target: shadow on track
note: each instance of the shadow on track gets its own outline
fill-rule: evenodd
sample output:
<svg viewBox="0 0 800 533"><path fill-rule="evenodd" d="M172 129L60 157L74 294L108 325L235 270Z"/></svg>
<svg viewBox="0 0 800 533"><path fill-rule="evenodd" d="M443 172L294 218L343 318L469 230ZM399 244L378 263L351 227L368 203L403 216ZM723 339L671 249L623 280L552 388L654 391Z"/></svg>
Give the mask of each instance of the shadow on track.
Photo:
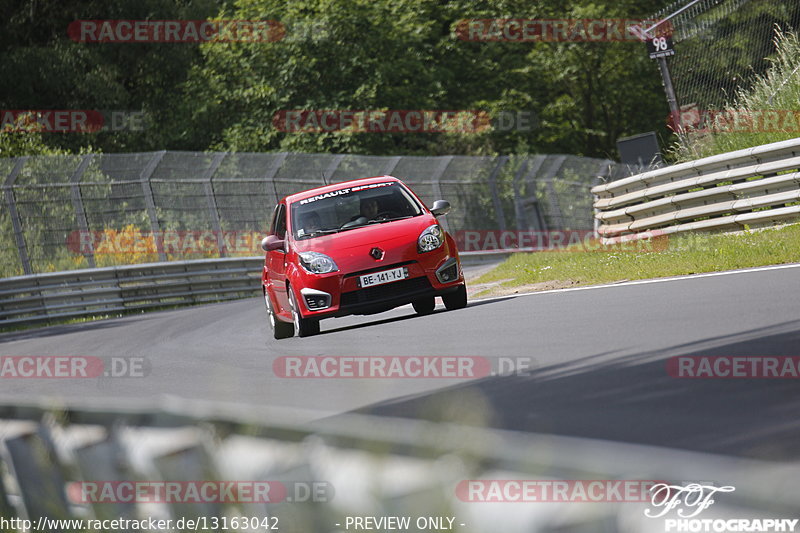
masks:
<svg viewBox="0 0 800 533"><path fill-rule="evenodd" d="M431 394L388 402L362 409L371 414L484 424L495 428L629 442L772 460L797 460L800 456L800 397L797 379L682 379L669 376L666 367L667 358L684 355L723 356L796 356L800 340L800 320L776 325L768 330L745 331L732 338L709 338L697 343L677 345L667 349L597 362L582 361L538 369L529 375L486 379ZM482 411L484 416L475 418L475 411Z"/></svg>
<svg viewBox="0 0 800 533"><path fill-rule="evenodd" d="M352 330L396 322L416 318L424 318L450 312L445 309L440 308L426 315L419 315L413 312L412 314L378 320L366 321L362 323L356 324L330 329L322 329L318 336L339 332ZM492 300L478 300L469 302L467 308L472 307L502 302L502 301L515 298L513 297L505 297ZM323 327L326 322L322 321Z"/></svg>

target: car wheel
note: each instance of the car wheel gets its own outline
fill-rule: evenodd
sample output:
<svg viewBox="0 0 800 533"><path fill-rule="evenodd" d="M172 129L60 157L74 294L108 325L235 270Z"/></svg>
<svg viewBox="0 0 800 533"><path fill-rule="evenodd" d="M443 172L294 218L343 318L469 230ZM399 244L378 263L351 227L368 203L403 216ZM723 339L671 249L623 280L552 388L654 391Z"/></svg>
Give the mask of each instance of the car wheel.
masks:
<svg viewBox="0 0 800 533"><path fill-rule="evenodd" d="M435 307L435 299L433 296L421 298L412 302L413 307L417 314L424 315L432 313Z"/></svg>
<svg viewBox="0 0 800 533"><path fill-rule="evenodd" d="M288 288L290 305L294 321L293 328L297 333L299 337L305 337L315 335L320 332L320 324L318 319L306 319L301 316L298 303L291 288Z"/></svg>
<svg viewBox="0 0 800 533"><path fill-rule="evenodd" d="M294 324L281 321L275 315L268 294L264 290L264 295L269 324L273 334L274 338L278 340L294 336Z"/></svg>
<svg viewBox="0 0 800 533"><path fill-rule="evenodd" d="M465 285L460 285L457 291L442 296L443 302L447 310L461 309L467 306L467 291Z"/></svg>

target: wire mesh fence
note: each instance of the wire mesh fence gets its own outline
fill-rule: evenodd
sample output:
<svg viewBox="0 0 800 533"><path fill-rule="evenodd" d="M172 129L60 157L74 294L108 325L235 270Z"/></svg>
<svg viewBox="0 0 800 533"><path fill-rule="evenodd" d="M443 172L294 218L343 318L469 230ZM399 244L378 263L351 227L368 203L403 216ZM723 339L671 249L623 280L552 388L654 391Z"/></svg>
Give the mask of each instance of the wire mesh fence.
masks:
<svg viewBox="0 0 800 533"><path fill-rule="evenodd" d="M563 155L509 156L370 156L343 154L163 152L45 156L0 159L4 197L0 218L0 252L4 276L161 261L260 255L259 241L265 234L273 206L283 196L325 184L378 175L393 175L405 181L428 206L436 199L448 199L454 208L444 221L449 230L585 230L593 227L590 187L602 179L614 178L620 169L612 161Z"/></svg>
<svg viewBox="0 0 800 533"><path fill-rule="evenodd" d="M702 111L720 109L727 104L732 104L738 90L750 87L756 75L764 74L770 64L769 57L775 54L775 30L796 31L800 26L800 2L781 0L678 0L655 14L652 19L661 20L681 9L686 9L670 19L675 53L668 61L679 106L684 111L695 109Z"/></svg>

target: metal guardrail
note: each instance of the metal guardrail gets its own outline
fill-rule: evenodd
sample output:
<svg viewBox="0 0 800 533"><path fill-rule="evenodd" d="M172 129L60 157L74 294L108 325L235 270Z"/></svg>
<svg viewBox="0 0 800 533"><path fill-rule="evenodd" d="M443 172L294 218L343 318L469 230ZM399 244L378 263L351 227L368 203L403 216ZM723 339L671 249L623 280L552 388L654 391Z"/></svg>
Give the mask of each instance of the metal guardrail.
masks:
<svg viewBox="0 0 800 533"><path fill-rule="evenodd" d="M148 309L156 307L202 303L232 299L256 295L260 285L263 257L248 257L157 263L90 269L16 277L0 279L0 327L21 324L29 324L53 320Z"/></svg>
<svg viewBox="0 0 800 533"><path fill-rule="evenodd" d="M4 327L91 316L99 316L161 307L200 304L255 296L260 294L262 268L264 259L261 255L252 257L195 260L120 266L13 277L0 279L0 330ZM508 252L498 253L490 252L462 252L462 263L475 265L497 260L500 255L506 256Z"/></svg>
<svg viewBox="0 0 800 533"><path fill-rule="evenodd" d="M798 466L654 447L554 435L530 434L403 419L389 419L349 414L300 426L289 414L264 416L258 408L243 409L170 398L159 406L137 407L120 404L97 407L0 404L0 458L7 474L0 476L0 510L3 516L29 519L79 517L84 519L209 517L218 516L278 517L281 531L289 533L345 530L336 527L345 517L362 515L455 516L465 532L501 530L510 533L556 533L594 531L650 532L663 529L661 522L643 516L647 503L565 501L558 503L526 502L495 504L461 498L457 488L463 480L660 480L683 483L693 480L735 486L735 492L720 497L714 507L728 517L759 512L792 516L800 503L797 489ZM103 492L92 490L95 499L82 500L74 483L196 483L237 482L278 482L287 489L287 498L256 502L178 501L115 501ZM313 485L323 490L306 491Z"/></svg>
<svg viewBox="0 0 800 533"><path fill-rule="evenodd" d="M656 235L666 235L690 231L718 231L742 229L746 226L759 227L800 217L800 150L800 138L717 155L650 171L591 188L595 198L595 217L599 221L598 232L605 242L610 243Z"/></svg>

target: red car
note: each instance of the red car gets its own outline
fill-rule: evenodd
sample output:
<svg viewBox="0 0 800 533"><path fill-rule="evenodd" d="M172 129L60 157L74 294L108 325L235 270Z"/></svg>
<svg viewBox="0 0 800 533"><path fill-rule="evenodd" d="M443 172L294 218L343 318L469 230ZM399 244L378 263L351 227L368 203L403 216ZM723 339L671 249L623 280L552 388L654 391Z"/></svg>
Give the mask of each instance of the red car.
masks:
<svg viewBox="0 0 800 533"><path fill-rule="evenodd" d="M466 287L455 241L436 220L450 211L450 203L438 199L430 210L398 178L382 176L329 185L288 196L277 204L272 219L270 233L261 243L266 253L262 282L269 321L276 339L292 337L296 332L301 338L319 333L321 319L356 314L373 314L411 303L419 315L433 312L436 297L441 297L447 309L464 308L467 304Z"/></svg>

